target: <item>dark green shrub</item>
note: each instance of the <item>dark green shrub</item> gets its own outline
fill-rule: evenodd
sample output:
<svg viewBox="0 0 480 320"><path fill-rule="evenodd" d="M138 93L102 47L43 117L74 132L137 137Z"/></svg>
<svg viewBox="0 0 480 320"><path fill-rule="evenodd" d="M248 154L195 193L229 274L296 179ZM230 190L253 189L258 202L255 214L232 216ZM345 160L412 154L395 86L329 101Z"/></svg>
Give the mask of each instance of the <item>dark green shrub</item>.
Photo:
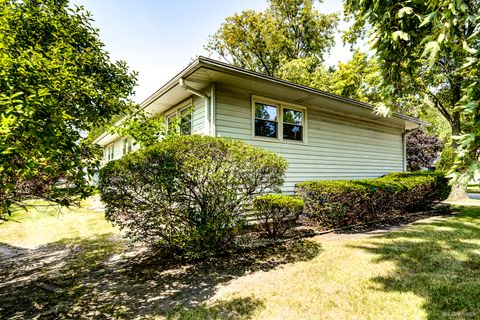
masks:
<svg viewBox="0 0 480 320"><path fill-rule="evenodd" d="M296 222L304 207L303 201L300 198L296 197L274 194L267 194L265 195L261 195L256 198L253 203L255 216L270 237L276 237L284 235L287 230Z"/></svg>
<svg viewBox="0 0 480 320"><path fill-rule="evenodd" d="M99 188L102 199L106 206L106 218L127 231L128 236L161 248L165 248L176 254L191 256L198 256L217 253L225 249L232 243L232 239L244 223L243 211L246 205L250 205L253 197L266 190L276 190L283 182L283 178L287 165L284 159L275 154L235 140L194 135L177 137L160 142L106 165L100 172Z"/></svg>
<svg viewBox="0 0 480 320"><path fill-rule="evenodd" d="M338 227L367 222L388 217L399 216L407 212L412 212L430 209L436 202L446 199L450 191L448 180L439 172L414 172L412 173L392 173L380 178L364 180L309 181L297 184L296 193L304 200L305 206L304 211L308 217L318 221L321 225L329 227Z"/></svg>

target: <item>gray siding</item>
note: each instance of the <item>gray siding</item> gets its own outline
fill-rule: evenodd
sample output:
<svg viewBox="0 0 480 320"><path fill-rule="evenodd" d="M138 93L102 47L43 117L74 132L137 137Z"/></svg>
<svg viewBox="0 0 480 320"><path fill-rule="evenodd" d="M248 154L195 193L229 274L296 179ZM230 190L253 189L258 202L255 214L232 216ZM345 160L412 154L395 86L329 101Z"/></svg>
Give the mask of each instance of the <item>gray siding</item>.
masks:
<svg viewBox="0 0 480 320"><path fill-rule="evenodd" d="M192 102L194 109L192 116L192 133L199 134L204 134L206 127L205 123L206 125L205 118L206 120L205 111L205 102L203 98L196 96L193 97L193 102Z"/></svg>
<svg viewBox="0 0 480 320"><path fill-rule="evenodd" d="M307 123L306 127L307 143L298 143L260 140L252 137L252 119L251 92L229 88L217 86L216 124L217 136L241 139L251 144L277 153L286 158L289 164L283 191L287 193L292 193L296 183L307 180L320 179L346 179L369 178L377 177L392 171L403 171L403 151L402 128L380 125L374 122L351 118L346 115L338 115L325 112L320 107L307 105L306 116Z"/></svg>
<svg viewBox="0 0 480 320"><path fill-rule="evenodd" d="M205 125L206 121L205 110L205 103L204 99L196 96L194 96L192 100L193 109L192 120L192 133L197 134L205 134L206 127ZM114 146L114 160L119 159L123 156L123 137L119 137L113 142ZM134 151L138 150L140 146L136 144L132 145L132 150ZM164 112L167 114L177 107L176 106ZM105 164L107 162L105 158L104 160ZM105 145L104 149L108 147Z"/></svg>

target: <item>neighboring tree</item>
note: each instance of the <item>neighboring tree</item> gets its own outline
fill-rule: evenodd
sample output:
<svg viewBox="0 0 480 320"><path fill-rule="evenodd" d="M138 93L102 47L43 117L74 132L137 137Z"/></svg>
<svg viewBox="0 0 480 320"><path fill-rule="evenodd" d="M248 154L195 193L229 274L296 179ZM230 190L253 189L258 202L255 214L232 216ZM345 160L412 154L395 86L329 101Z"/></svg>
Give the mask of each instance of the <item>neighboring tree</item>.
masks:
<svg viewBox="0 0 480 320"><path fill-rule="evenodd" d="M334 44L334 35L338 22L338 14L321 14L314 7L314 0L269 0L270 5L265 11L261 12L250 10L228 17L215 34L211 36L205 48L212 54L216 54L227 61L236 65L272 76L278 76L279 69L285 64L296 60L306 70L312 72L323 63L323 56Z"/></svg>
<svg viewBox="0 0 480 320"><path fill-rule="evenodd" d="M378 93L378 89L380 85L381 79L379 67L375 59L369 58L367 54L359 51L355 51L351 59L344 63L340 62L337 67L330 80L330 92L346 97L368 103L377 103L381 101L381 97Z"/></svg>
<svg viewBox="0 0 480 320"><path fill-rule="evenodd" d="M130 73L125 62L111 62L98 35L98 30L92 27L90 14L79 8L74 8L65 0L0 0L0 214L1 218L10 213L13 204L23 206L28 199L41 198L63 205L68 205L80 197L85 197L92 191L87 180L88 174L97 167L98 162L94 147L82 142L82 135L93 127L102 125L114 115L128 110L131 106L128 97L132 94L136 79L135 74Z"/></svg>
<svg viewBox="0 0 480 320"><path fill-rule="evenodd" d="M417 171L425 168L429 169L433 167L435 162L439 159L440 152L443 148L443 144L436 136L428 135L422 130L415 130L408 133L406 137L407 165L407 171Z"/></svg>
<svg viewBox="0 0 480 320"><path fill-rule="evenodd" d="M344 63L340 62L337 67L332 67L328 69L321 65L317 66L314 70L310 70L311 63L306 59L298 59L282 64L277 74L278 77L295 83L304 85L367 103L378 103L382 101L382 97L379 93L379 89L381 82L381 76L378 64L375 59L369 57L366 53L356 50L350 60ZM406 103L404 105L411 105Z"/></svg>
<svg viewBox="0 0 480 320"><path fill-rule="evenodd" d="M434 0L405 0L393 2L379 1L345 0L345 15L355 21L346 38L350 41L354 41L365 34L366 30L370 30L371 45L379 62L383 80L382 93L386 100L386 105L394 105L396 98L408 95L425 101L448 121L454 139L452 144L458 158L457 174L454 180L457 184L452 193L452 198L460 198L466 196L466 184L474 175L479 175L480 129L480 111L478 101L480 97L480 55L479 20L480 1Z"/></svg>

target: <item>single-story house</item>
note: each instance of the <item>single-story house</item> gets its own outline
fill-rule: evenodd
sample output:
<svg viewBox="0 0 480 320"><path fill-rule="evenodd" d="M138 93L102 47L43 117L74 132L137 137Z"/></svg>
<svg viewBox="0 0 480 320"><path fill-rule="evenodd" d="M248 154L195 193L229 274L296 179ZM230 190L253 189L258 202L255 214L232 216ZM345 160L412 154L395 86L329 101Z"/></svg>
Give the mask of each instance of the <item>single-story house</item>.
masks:
<svg viewBox="0 0 480 320"><path fill-rule="evenodd" d="M259 147L276 152L285 158L289 164L284 187L285 194L293 192L295 184L302 181L316 179L350 179L378 177L389 172L406 170L405 133L426 124L415 118L396 113L388 117L377 116L372 112L373 107L364 103L240 68L229 64L203 57L199 57L172 79L141 103L141 108L150 113L163 113L167 120L181 116L181 126L183 134L199 134L240 139ZM104 132L95 142L104 148L104 161L117 159L138 147L124 138Z"/></svg>

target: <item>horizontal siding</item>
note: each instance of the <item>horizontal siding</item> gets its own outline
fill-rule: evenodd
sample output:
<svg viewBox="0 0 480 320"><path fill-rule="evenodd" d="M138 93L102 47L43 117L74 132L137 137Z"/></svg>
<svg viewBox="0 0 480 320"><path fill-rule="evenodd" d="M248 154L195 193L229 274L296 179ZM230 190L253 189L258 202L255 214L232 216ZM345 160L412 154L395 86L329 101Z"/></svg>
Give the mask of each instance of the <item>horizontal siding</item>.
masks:
<svg viewBox="0 0 480 320"><path fill-rule="evenodd" d="M192 105L193 103L192 124L192 133L197 134L204 134L206 129L205 120L205 101L202 97L193 96ZM119 159L123 156L123 138L119 138L114 141L114 160ZM141 145L135 144L132 147L132 151L137 151ZM104 163L108 162L104 158ZM170 112L167 110L167 114Z"/></svg>
<svg viewBox="0 0 480 320"><path fill-rule="evenodd" d="M216 124L217 136L227 137L244 140L253 145L278 153L288 161L289 165L286 176L283 191L287 193L292 193L297 182L317 179L353 179L377 177L389 172L403 170L403 151L402 132L401 128L392 127L381 125L372 121L365 121L345 115L331 115L314 106L307 106L307 124L306 128L307 143L296 143L252 138L251 101L251 93L244 91L217 86Z"/></svg>
<svg viewBox="0 0 480 320"><path fill-rule="evenodd" d="M198 134L202 134L204 133L206 129L205 120L205 101L203 98L195 96L193 99L193 108L194 106L192 117L192 133Z"/></svg>

